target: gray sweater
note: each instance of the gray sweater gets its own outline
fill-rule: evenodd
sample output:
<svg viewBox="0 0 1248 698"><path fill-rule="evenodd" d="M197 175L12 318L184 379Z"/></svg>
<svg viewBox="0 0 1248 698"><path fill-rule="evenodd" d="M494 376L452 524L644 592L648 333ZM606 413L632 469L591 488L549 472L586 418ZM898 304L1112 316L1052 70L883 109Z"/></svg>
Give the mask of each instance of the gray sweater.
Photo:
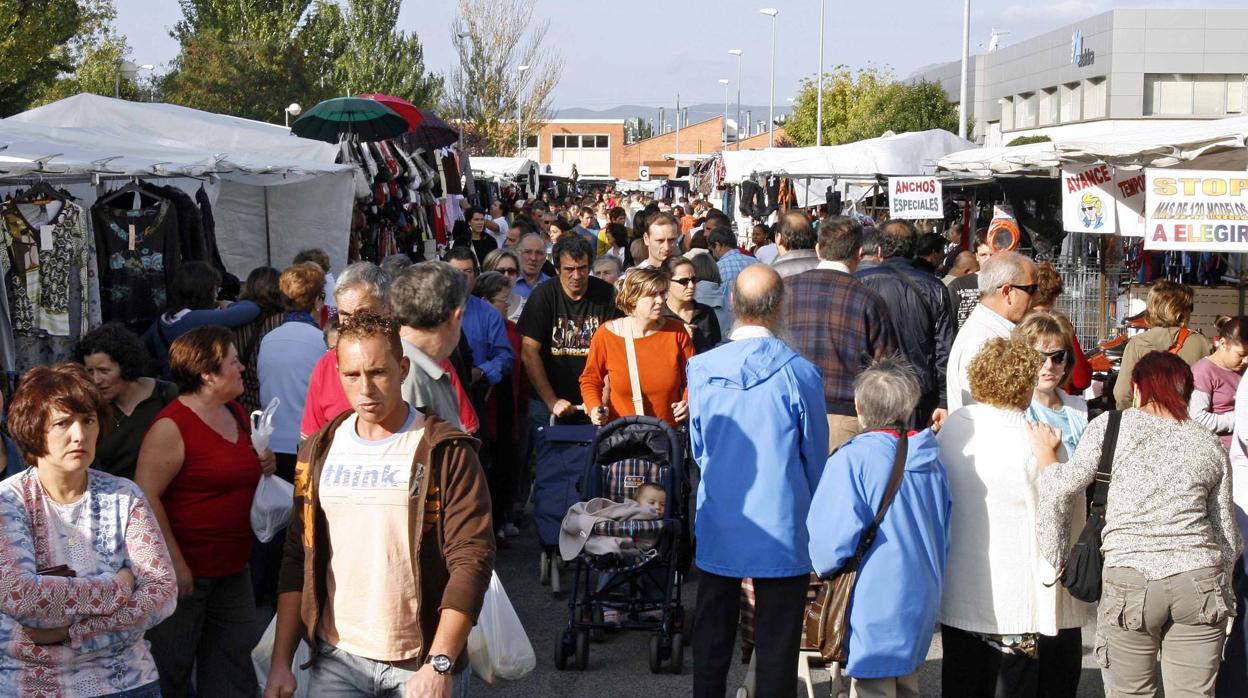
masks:
<svg viewBox="0 0 1248 698"><path fill-rule="evenodd" d="M1241 553L1242 543L1235 521L1229 460L1218 438L1197 423L1157 417L1137 409L1124 410L1113 461L1102 544L1105 567L1133 567L1151 581L1199 568L1221 566L1230 580L1232 568ZM1042 553L1058 568L1063 562L1072 543L1066 528L1074 495L1082 492L1094 479L1104 440L1106 416L1091 421L1070 462L1049 464L1041 475L1037 532Z"/></svg>

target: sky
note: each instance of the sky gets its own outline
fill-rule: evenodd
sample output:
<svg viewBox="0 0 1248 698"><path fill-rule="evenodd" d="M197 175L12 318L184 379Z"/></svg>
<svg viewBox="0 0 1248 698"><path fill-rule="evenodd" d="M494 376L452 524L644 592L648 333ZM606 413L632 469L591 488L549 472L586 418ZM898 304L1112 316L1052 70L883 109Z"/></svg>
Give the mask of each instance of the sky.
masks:
<svg viewBox="0 0 1248 698"><path fill-rule="evenodd" d="M550 20L545 46L562 57L565 70L553 98L553 107L603 109L623 104L674 107L678 93L683 104L721 102L724 94L718 79L730 79L731 100L736 101L737 58L727 52L741 48L741 103L768 104L772 19L757 10L769 6L780 10L775 22L775 103L783 106L818 69L819 3L808 0L690 0L656 3L624 3L613 0L536 0L535 20ZM903 78L922 66L960 58L962 3L955 0L877 0L873 2L826 1L827 10L823 64L827 70L839 65L888 67ZM1241 0L972 0L971 53L983 52L994 29L1005 33L1001 45L1009 45L1110 9L1245 7ZM129 39L134 63L157 65L157 73L177 55L178 45L167 32L182 16L177 0L116 0L119 30ZM444 75L456 68L450 27L459 5L453 0L404 0L398 26L420 36L429 68Z"/></svg>

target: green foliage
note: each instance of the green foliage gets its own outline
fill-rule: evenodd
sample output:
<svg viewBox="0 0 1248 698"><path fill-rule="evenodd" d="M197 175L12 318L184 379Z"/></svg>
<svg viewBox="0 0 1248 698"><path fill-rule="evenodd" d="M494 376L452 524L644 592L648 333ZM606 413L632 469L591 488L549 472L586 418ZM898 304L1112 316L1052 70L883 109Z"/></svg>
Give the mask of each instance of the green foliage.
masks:
<svg viewBox="0 0 1248 698"><path fill-rule="evenodd" d="M1051 142L1051 138L1046 135L1034 135L1030 136L1020 136L1010 141L1007 146L1025 145L1029 144L1047 142Z"/></svg>
<svg viewBox="0 0 1248 698"><path fill-rule="evenodd" d="M0 0L0 59L0 117L6 117L26 109L41 90L54 81L59 74L73 70L74 66L67 50L67 45L79 32L84 22L84 14L76 0Z"/></svg>
<svg viewBox="0 0 1248 698"><path fill-rule="evenodd" d="M418 37L395 29L400 0L350 0L345 10L332 0L180 0L184 16L172 33L181 43L181 51L161 85L163 99L190 107L278 123L286 106L294 101L309 107L328 97L377 91L401 97L421 106L432 106L441 95L441 79L427 71Z"/></svg>
<svg viewBox="0 0 1248 698"><path fill-rule="evenodd" d="M31 106L37 106L82 93L90 93L108 96L117 94L126 99L139 99L142 90L131 76L118 75L118 68L129 52L127 41L115 31L116 10L112 0L79 0L83 21L77 34L64 46L57 49L71 69L37 91Z"/></svg>
<svg viewBox="0 0 1248 698"><path fill-rule="evenodd" d="M957 132L957 108L949 102L942 88L937 83L923 82L908 84L898 82L890 71L871 67L853 72L843 66L824 76L823 93L823 145L833 145L877 137L889 131L900 133L940 128ZM794 102L793 115L785 125L785 132L795 146L810 146L816 143L817 96L815 80L806 79Z"/></svg>

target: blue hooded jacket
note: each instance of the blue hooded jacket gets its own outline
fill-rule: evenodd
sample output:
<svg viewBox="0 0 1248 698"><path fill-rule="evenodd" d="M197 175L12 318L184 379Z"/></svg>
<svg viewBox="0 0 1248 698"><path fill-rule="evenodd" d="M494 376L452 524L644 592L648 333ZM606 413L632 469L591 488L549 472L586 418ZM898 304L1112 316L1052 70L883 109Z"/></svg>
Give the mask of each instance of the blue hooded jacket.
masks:
<svg viewBox="0 0 1248 698"><path fill-rule="evenodd" d="M720 576L770 578L799 576L810 572L806 515L827 457L828 431L822 382L818 369L777 338L755 338L733 341L691 359L688 368L691 450L703 473L697 494L696 563L700 569Z"/></svg>
<svg viewBox="0 0 1248 698"><path fill-rule="evenodd" d="M909 437L906 466L899 489L860 568L851 603L847 675L861 679L905 676L915 672L927 655L939 611L948 550L948 536L952 501L945 468L939 459L939 446L930 428ZM892 472L897 437L891 432L872 431L857 436L840 448L829 460L806 520L811 533L810 555L815 571L823 577L841 568L853 555L863 531L874 519Z"/></svg>

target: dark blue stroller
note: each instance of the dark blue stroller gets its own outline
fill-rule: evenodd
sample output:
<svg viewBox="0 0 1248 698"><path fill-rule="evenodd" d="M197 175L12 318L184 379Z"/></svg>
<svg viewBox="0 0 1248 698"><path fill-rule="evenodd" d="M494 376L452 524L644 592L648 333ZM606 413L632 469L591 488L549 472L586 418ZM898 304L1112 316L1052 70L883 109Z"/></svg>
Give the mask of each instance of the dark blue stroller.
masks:
<svg viewBox="0 0 1248 698"><path fill-rule="evenodd" d="M582 551L575 561L567 628L557 639L554 658L557 669L564 669L572 657L577 670L587 668L590 634L597 638L606 628L652 632L650 643L650 671L658 673L667 667L673 674L682 672L685 624L681 595L683 556L687 556L689 507L685 495L687 480L686 448L683 437L668 424L654 417L632 416L618 419L602 428L592 443L579 502L601 497L620 502L633 498L636 488L649 481L661 485L668 496L663 519L640 521L600 521L593 526L592 535L631 537L643 532L656 540L654 548L642 556L598 555ZM622 623L608 625L603 618L605 608L618 612ZM610 579L597 585L598 577Z"/></svg>
<svg viewBox="0 0 1248 698"><path fill-rule="evenodd" d="M540 427L544 438L538 441L533 491L534 515L539 541L542 548L539 582L543 585L549 585L553 594L558 596L560 591L558 543L561 523L569 507L582 500L577 487L599 428L590 424L559 424L552 415L550 426Z"/></svg>

